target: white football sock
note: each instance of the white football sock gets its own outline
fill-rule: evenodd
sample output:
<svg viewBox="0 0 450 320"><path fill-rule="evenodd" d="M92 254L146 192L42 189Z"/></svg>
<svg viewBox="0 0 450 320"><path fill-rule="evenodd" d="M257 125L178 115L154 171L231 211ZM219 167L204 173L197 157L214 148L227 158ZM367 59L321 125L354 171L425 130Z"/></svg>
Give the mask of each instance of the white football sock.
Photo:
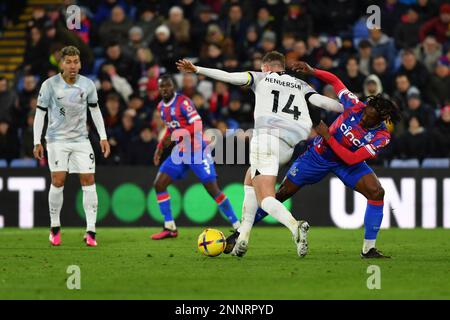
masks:
<svg viewBox="0 0 450 320"><path fill-rule="evenodd" d="M254 188L251 186L244 185L244 198L242 210L242 222L241 226L238 230L242 236L248 239L253 225L258 206L256 195Z"/></svg>
<svg viewBox="0 0 450 320"><path fill-rule="evenodd" d="M284 225L290 230L294 237L297 235L298 226L298 222L292 215L284 206L280 201L273 197L267 197L262 200L261 204L261 208L277 220Z"/></svg>
<svg viewBox="0 0 450 320"><path fill-rule="evenodd" d="M63 194L64 186L60 187L55 187L55 186L51 184L48 196L49 205L49 209L51 222L51 227L60 227L60 214L63 203Z"/></svg>
<svg viewBox="0 0 450 320"><path fill-rule="evenodd" d="M371 248L375 248L375 246L376 240L370 240L364 239L363 245L363 249L362 250L365 255Z"/></svg>
<svg viewBox="0 0 450 320"><path fill-rule="evenodd" d="M96 185L94 184L89 186L82 186L83 196L83 205L86 217L87 227L86 231L96 232L95 224L96 226L98 203L98 199L96 189Z"/></svg>
<svg viewBox="0 0 450 320"><path fill-rule="evenodd" d="M164 223L164 227L170 230L174 231L176 230L176 226L174 220L170 220L172 221L165 221Z"/></svg>

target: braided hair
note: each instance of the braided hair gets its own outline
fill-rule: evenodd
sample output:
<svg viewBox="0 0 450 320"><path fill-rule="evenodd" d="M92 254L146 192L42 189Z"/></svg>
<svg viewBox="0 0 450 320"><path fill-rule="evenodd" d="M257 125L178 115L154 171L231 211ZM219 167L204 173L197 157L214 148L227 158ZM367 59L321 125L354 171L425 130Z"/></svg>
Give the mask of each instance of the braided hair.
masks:
<svg viewBox="0 0 450 320"><path fill-rule="evenodd" d="M401 111L399 107L392 101L383 97L381 93L376 95L372 95L367 97L367 105L373 107L378 113L382 119L394 123L396 123L401 120Z"/></svg>

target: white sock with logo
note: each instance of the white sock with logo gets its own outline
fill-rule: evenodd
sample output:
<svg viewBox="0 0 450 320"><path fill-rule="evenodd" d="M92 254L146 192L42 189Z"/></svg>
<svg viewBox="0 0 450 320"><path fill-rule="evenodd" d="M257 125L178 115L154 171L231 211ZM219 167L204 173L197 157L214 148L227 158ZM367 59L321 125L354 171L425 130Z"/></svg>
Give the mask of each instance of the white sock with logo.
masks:
<svg viewBox="0 0 450 320"><path fill-rule="evenodd" d="M362 250L365 255L371 248L375 248L376 239L374 240L370 240L364 239L363 245L363 249Z"/></svg>
<svg viewBox="0 0 450 320"><path fill-rule="evenodd" d="M261 204L261 208L277 220L288 228L295 237L297 234L298 226L298 222L279 200L273 197L267 197L262 200Z"/></svg>
<svg viewBox="0 0 450 320"><path fill-rule="evenodd" d="M49 206L50 217L51 223L51 227L59 227L61 226L60 221L60 214L63 203L63 194L64 186L60 187L56 187L52 184L51 183L48 196Z"/></svg>
<svg viewBox="0 0 450 320"><path fill-rule="evenodd" d="M85 213L86 217L87 227L86 231L90 231L95 232L96 230L96 224L98 204L98 198L96 190L96 185L95 184L88 186L82 186L83 196L83 206Z"/></svg>

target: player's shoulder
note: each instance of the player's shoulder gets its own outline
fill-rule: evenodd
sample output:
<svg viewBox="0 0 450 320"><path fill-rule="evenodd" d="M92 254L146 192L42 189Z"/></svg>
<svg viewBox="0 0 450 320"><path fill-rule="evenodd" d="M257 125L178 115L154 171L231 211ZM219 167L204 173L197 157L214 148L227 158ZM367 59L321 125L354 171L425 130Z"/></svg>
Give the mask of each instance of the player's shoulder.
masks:
<svg viewBox="0 0 450 320"><path fill-rule="evenodd" d="M88 77L87 77L83 75L79 75L79 79L78 81L83 84L87 86L94 87L94 88L96 87L94 81Z"/></svg>
<svg viewBox="0 0 450 320"><path fill-rule="evenodd" d="M59 73L57 74L52 76L43 81L42 86L45 86L54 85L60 82L61 78L60 74Z"/></svg>

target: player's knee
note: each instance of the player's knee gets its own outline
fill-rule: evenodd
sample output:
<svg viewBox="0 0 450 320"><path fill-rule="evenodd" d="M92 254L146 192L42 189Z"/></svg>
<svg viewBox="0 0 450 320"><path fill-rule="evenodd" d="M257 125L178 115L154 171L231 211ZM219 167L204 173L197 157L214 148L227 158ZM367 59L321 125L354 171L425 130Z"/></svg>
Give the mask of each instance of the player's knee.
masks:
<svg viewBox="0 0 450 320"><path fill-rule="evenodd" d="M383 200L385 192L381 185L377 185L372 188L369 189L369 199L372 200Z"/></svg>
<svg viewBox="0 0 450 320"><path fill-rule="evenodd" d="M90 175L86 176L80 177L80 182L82 186L89 186L94 184L95 182L95 180L94 175Z"/></svg>
<svg viewBox="0 0 450 320"><path fill-rule="evenodd" d="M153 184L154 187L156 192L158 193L160 192L164 192L166 189L166 187L164 183L158 179L156 179Z"/></svg>
<svg viewBox="0 0 450 320"><path fill-rule="evenodd" d="M64 186L65 182L65 178L63 177L52 177L52 181L51 182L53 186L59 188Z"/></svg>

